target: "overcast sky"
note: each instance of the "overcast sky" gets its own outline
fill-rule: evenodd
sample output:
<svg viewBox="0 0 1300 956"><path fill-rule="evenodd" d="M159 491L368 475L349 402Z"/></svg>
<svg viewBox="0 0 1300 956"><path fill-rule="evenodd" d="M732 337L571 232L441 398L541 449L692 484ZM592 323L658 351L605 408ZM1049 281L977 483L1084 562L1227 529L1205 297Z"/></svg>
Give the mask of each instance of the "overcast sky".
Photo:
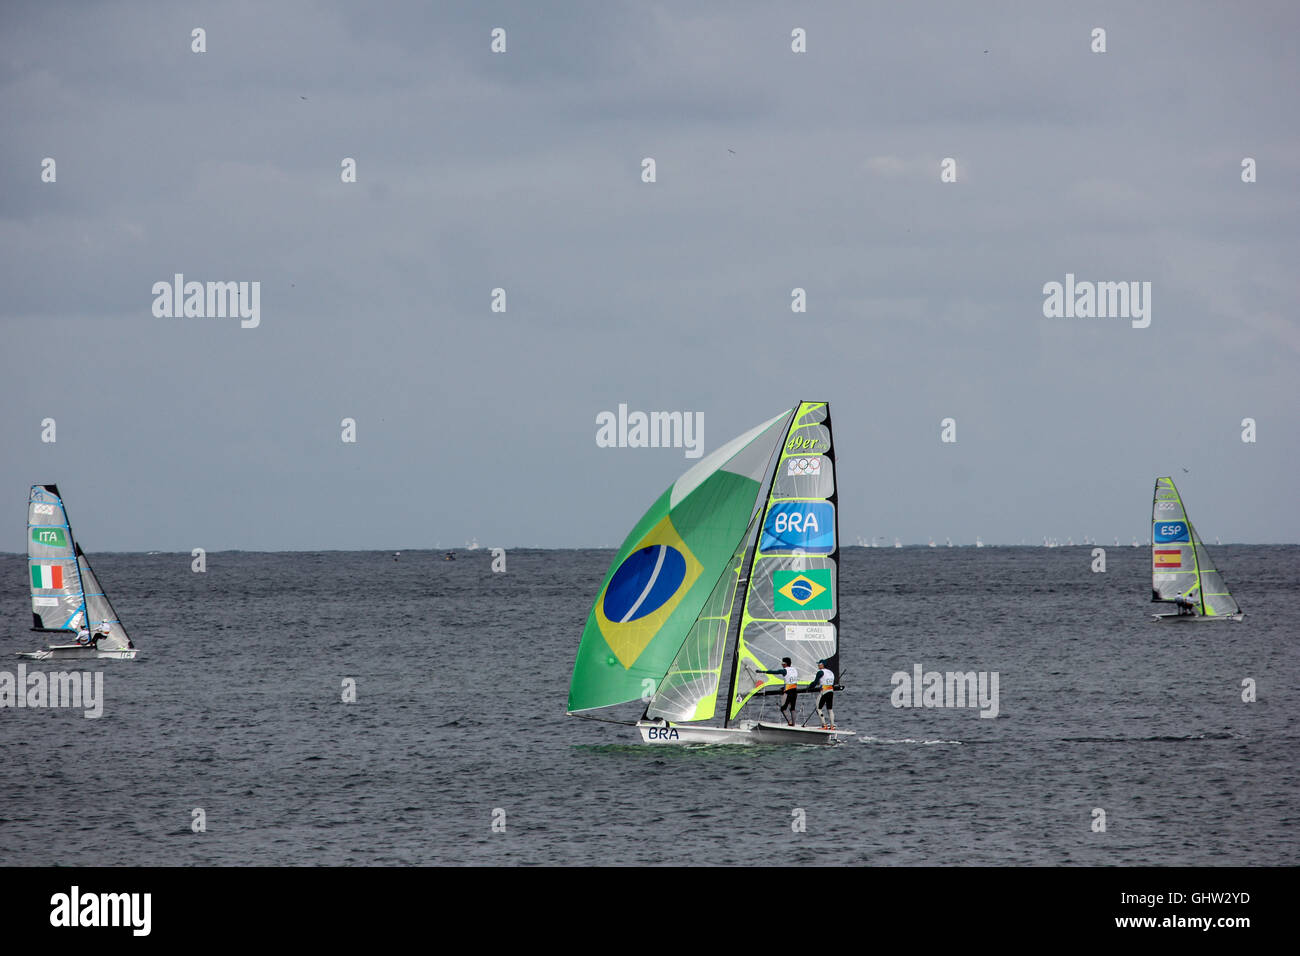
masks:
<svg viewBox="0 0 1300 956"><path fill-rule="evenodd" d="M1196 526L1209 541L1297 542L1300 154L1295 4L391 3L5 4L0 10L0 344L0 484L13 510L0 550L22 551L21 512L31 482L58 482L87 550L418 548L440 546L616 546L653 499L692 463L682 448L598 448L596 415L619 408L703 413L705 451L802 400L830 400L837 435L843 536L1002 542L1145 536L1154 477L1174 474ZM1043 285L1081 280L1150 282L1150 327L1122 318L1045 318ZM154 282L260 281L260 320L155 317ZM356 159L357 183L340 181L344 157ZM956 183L939 180L944 158L956 159ZM806 289L807 313L791 312L794 288ZM1242 183L1243 158L1255 159L1258 182ZM956 419L956 443L940 442L945 417ZM1257 442L1241 441L1243 418L1256 420ZM206 30L206 53L191 52L193 29ZM794 29L805 29L807 53L791 52ZM341 441L343 418L356 420L356 442ZM1095 27L1105 28L1106 53L1091 52ZM505 29L506 53L490 50L495 27ZM496 287L505 288L507 312L490 310ZM657 182L642 182L644 158L655 159ZM45 418L56 420L56 442L41 441Z"/></svg>

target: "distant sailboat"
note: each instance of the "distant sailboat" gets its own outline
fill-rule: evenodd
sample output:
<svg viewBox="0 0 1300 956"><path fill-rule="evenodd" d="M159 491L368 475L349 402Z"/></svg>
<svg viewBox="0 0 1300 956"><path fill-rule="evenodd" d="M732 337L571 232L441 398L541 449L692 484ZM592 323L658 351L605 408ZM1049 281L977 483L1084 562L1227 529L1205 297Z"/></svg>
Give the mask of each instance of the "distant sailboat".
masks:
<svg viewBox="0 0 1300 956"><path fill-rule="evenodd" d="M1152 525L1152 601L1173 603L1178 607L1175 612L1154 614L1156 620L1193 620L1222 619L1241 621L1244 616L1188 517L1172 478L1162 477L1156 480L1153 502Z"/></svg>
<svg viewBox="0 0 1300 956"><path fill-rule="evenodd" d="M977 536L975 546L978 548L983 548L984 544L981 538Z"/></svg>
<svg viewBox="0 0 1300 956"><path fill-rule="evenodd" d="M930 548L934 548L937 546L935 541L933 537L931 537L928 545Z"/></svg>
<svg viewBox="0 0 1300 956"><path fill-rule="evenodd" d="M781 668L782 657L791 658L798 671L796 692L817 675L821 659L834 672L839 660L838 542L836 473L829 404L804 402L727 443L692 467L655 501L623 543L591 608L574 664L567 707L570 716L638 700L653 686L653 694L636 726L643 742L655 744L831 743L853 731L792 725L740 718L751 700L787 694L787 677L763 673ZM736 598L743 594L739 619L730 648L729 689L722 679Z"/></svg>
<svg viewBox="0 0 1300 956"><path fill-rule="evenodd" d="M135 659L137 651L94 573L87 558L73 536L66 510L56 485L31 485L28 509L28 551L33 621L33 631L76 636L76 643L49 645L46 649L18 654L20 658L37 660L56 659Z"/></svg>
<svg viewBox="0 0 1300 956"><path fill-rule="evenodd" d="M950 537L949 536L946 540L947 547L951 548L953 545Z"/></svg>
<svg viewBox="0 0 1300 956"><path fill-rule="evenodd" d="M903 546L900 539L896 537L894 541L893 548L902 548Z"/></svg>

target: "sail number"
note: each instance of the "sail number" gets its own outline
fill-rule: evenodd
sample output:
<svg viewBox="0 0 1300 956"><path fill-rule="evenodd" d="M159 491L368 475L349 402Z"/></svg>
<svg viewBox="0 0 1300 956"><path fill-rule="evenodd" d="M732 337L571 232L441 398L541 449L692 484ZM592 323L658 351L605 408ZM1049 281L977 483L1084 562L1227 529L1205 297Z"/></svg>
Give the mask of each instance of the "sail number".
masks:
<svg viewBox="0 0 1300 956"><path fill-rule="evenodd" d="M677 729L669 727L668 728L650 727L647 730L647 739L651 740L658 739L666 740L671 739L675 740L680 738Z"/></svg>

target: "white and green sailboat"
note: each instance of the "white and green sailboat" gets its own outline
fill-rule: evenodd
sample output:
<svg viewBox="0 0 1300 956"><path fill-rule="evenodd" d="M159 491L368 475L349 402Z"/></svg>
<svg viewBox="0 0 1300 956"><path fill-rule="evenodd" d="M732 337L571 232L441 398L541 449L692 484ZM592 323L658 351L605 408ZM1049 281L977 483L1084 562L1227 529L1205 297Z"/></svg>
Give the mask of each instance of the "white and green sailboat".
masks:
<svg viewBox="0 0 1300 956"><path fill-rule="evenodd" d="M763 720L757 704L784 692L783 678L761 672L781 668L780 659L789 656L798 670L801 687L817 673L819 659L839 671L838 537L835 462L828 403L804 402L731 441L695 465L661 495L631 531L612 563L590 612L575 661L567 709L572 717L636 701L645 703L641 719L632 723L647 743L829 743L852 732ZM735 630L731 626L737 593L743 588L741 611Z"/></svg>
<svg viewBox="0 0 1300 956"><path fill-rule="evenodd" d="M95 575L88 559L74 539L65 507L56 485L32 485L29 494L27 528L33 631L74 638L68 642L51 644L42 650L20 653L18 657L36 660L57 659L135 659L137 651Z"/></svg>
<svg viewBox="0 0 1300 956"><path fill-rule="evenodd" d="M1175 603L1176 611L1154 614L1155 620L1224 620L1241 621L1244 616L1191 522L1172 478L1156 478L1153 500L1152 527L1152 602Z"/></svg>

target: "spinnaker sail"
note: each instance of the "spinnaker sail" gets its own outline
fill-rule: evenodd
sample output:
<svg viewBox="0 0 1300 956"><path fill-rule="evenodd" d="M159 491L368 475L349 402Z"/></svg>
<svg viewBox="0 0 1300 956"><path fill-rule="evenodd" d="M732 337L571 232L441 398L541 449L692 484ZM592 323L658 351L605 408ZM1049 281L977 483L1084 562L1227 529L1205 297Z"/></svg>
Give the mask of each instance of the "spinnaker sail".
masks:
<svg viewBox="0 0 1300 956"><path fill-rule="evenodd" d="M1241 619L1242 612L1230 593L1222 576L1191 522L1172 478L1162 477L1156 479L1153 498L1152 527L1152 602L1191 602L1196 617Z"/></svg>
<svg viewBox="0 0 1300 956"><path fill-rule="evenodd" d="M646 717L683 722L707 720L715 716L724 652L737 591L742 578L745 560L754 541L758 526L756 514L726 570L722 575L649 704Z"/></svg>
<svg viewBox="0 0 1300 956"><path fill-rule="evenodd" d="M640 519L618 551L588 616L573 669L567 709L572 713L651 697L678 655L729 563L753 516L772 456L792 414L787 411L748 431L701 460L666 490Z"/></svg>

